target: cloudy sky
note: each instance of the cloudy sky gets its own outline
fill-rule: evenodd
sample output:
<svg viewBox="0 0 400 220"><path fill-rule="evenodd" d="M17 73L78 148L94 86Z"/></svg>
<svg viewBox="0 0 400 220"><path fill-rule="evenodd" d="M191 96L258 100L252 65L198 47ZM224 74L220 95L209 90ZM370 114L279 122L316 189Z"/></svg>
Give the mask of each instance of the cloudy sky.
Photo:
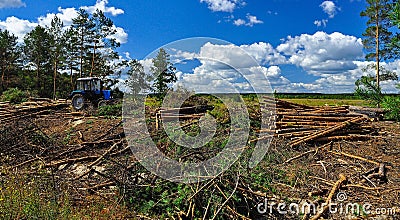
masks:
<svg viewBox="0 0 400 220"><path fill-rule="evenodd" d="M358 15L367 6L364 0L268 0L176 0L172 1L158 0L147 1L85 0L58 1L54 0L0 0L0 28L7 29L20 38L39 24L44 26L49 24L54 15L58 15L66 26L70 24L78 9L83 8L91 12L101 8L113 20L118 31L115 36L122 45L119 51L122 57L126 59L132 58L141 60L147 66L150 62L146 59L155 50L167 44L167 48L178 68L179 84L190 85L202 90L216 87L220 91L228 90L233 86L247 91L250 84L257 89L263 87L262 78L267 79L274 90L281 92L308 92L335 93L352 92L354 88L354 81L364 74L361 69L367 64L361 41L362 34L365 29L366 18L362 18ZM387 68L400 73L400 61L394 60L385 64ZM394 92L394 82L383 83L384 90ZM194 37L204 37L195 39L178 41Z"/></svg>

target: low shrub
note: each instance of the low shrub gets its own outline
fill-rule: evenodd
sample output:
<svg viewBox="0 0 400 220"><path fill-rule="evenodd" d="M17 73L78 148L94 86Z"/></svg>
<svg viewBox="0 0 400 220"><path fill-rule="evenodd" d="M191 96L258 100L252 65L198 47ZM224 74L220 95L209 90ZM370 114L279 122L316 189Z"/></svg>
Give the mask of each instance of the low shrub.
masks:
<svg viewBox="0 0 400 220"><path fill-rule="evenodd" d="M385 115L385 118L389 120L391 120L400 121L400 97L397 97L385 96L382 102L382 106L384 109L388 111Z"/></svg>
<svg viewBox="0 0 400 220"><path fill-rule="evenodd" d="M4 93L0 96L0 100L3 101L9 101L10 103L17 104L22 102L27 101L30 96L30 94L28 91L24 91L17 88L11 88L7 90L3 92Z"/></svg>
<svg viewBox="0 0 400 220"><path fill-rule="evenodd" d="M122 104L118 103L120 104L108 105L102 106L98 108L97 116L115 117L118 117L122 115Z"/></svg>

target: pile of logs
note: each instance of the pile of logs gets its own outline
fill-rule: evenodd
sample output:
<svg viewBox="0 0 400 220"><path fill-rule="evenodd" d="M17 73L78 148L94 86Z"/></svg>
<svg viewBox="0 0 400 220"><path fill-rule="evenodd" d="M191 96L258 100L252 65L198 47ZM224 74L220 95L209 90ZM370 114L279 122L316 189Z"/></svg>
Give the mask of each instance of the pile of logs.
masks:
<svg viewBox="0 0 400 220"><path fill-rule="evenodd" d="M276 111L276 123L275 136L282 137L290 139L290 145L293 146L299 145L311 141L322 141L366 139L374 128L362 123L368 120L368 116L351 112L347 106L331 106L315 107L292 103L283 100L273 99L265 96L261 105L261 106L265 111L275 105ZM270 132L261 130L260 132Z"/></svg>
<svg viewBox="0 0 400 220"><path fill-rule="evenodd" d="M0 123L5 123L14 121L17 119L39 115L46 113L50 110L64 108L68 106L67 100L62 99L58 100L53 100L45 98L30 98L29 101L16 105L12 105L8 102L0 102Z"/></svg>
<svg viewBox="0 0 400 220"><path fill-rule="evenodd" d="M196 106L192 106L177 108L163 108L159 109L156 113L155 120L156 118L156 130L160 129L161 125L161 122L166 122L179 119L179 121L182 121L194 119L199 119L203 116L204 116L207 111L207 110L211 110L213 108L212 106L204 105L200 105Z"/></svg>

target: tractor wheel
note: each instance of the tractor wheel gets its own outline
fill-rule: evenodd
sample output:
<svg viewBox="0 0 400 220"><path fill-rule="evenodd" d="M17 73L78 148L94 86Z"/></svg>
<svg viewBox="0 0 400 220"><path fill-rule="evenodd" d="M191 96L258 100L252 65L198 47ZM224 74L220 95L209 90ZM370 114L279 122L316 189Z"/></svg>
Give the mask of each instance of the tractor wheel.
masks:
<svg viewBox="0 0 400 220"><path fill-rule="evenodd" d="M75 94L72 99L72 105L74 109L78 111L82 109L83 109L85 102L85 100L82 94Z"/></svg>

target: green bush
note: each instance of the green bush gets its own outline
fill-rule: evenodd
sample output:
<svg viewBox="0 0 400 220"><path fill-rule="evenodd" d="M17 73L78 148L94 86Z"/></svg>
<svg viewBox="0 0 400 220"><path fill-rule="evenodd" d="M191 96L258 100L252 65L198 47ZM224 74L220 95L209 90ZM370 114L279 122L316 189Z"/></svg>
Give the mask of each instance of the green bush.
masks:
<svg viewBox="0 0 400 220"><path fill-rule="evenodd" d="M107 105L99 107L97 115L99 116L114 117L118 117L122 115L122 104L116 104L114 105Z"/></svg>
<svg viewBox="0 0 400 220"><path fill-rule="evenodd" d="M14 104L20 103L26 101L30 97L30 93L27 91L23 91L17 88L12 88L5 91L4 92L0 98L1 101L8 101Z"/></svg>
<svg viewBox="0 0 400 220"><path fill-rule="evenodd" d="M382 102L382 106L385 110L389 111L385 114L385 118L391 120L400 121L400 97L397 97L385 96Z"/></svg>

